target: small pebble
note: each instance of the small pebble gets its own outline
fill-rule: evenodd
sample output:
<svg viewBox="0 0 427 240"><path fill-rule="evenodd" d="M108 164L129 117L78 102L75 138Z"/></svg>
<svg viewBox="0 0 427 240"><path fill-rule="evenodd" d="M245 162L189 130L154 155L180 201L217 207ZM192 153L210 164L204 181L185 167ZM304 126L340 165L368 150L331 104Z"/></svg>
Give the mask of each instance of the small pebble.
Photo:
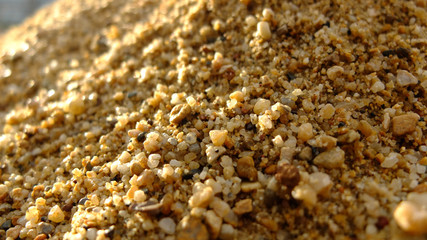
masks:
<svg viewBox="0 0 427 240"><path fill-rule="evenodd" d="M212 142L215 146L222 146L226 140L228 132L227 130L211 130L209 133L210 138Z"/></svg>
<svg viewBox="0 0 427 240"><path fill-rule="evenodd" d="M157 167L159 164L161 159L161 155L159 154L150 154L148 158L147 164L149 168L153 169Z"/></svg>
<svg viewBox="0 0 427 240"><path fill-rule="evenodd" d="M219 236L221 228L222 222L222 218L217 216L213 210L208 210L205 215L205 221L208 227L209 232L211 233L211 237L212 239L216 239Z"/></svg>
<svg viewBox="0 0 427 240"><path fill-rule="evenodd" d="M341 149L338 147L336 147L332 149L325 152L320 153L319 155L315 157L313 161L316 165L327 168L331 169L334 168L338 168L342 166L344 162L345 158L345 152Z"/></svg>
<svg viewBox="0 0 427 240"><path fill-rule="evenodd" d="M85 107L84 102L81 96L75 95L67 99L66 104L65 111L68 112L69 112L74 115L78 115L82 114L85 111Z"/></svg>
<svg viewBox="0 0 427 240"><path fill-rule="evenodd" d="M252 157L247 156L239 159L238 160L236 169L239 177L248 179L251 181L257 180L257 170L254 166L254 161Z"/></svg>
<svg viewBox="0 0 427 240"><path fill-rule="evenodd" d="M413 85L418 83L418 79L412 75L412 74L405 70L397 70L397 77L396 75L397 83L398 85L404 87L404 86Z"/></svg>
<svg viewBox="0 0 427 240"><path fill-rule="evenodd" d="M177 234L176 239L179 240L209 240L209 235L208 231L206 227L199 218L195 217L184 217L178 225L177 229Z"/></svg>
<svg viewBox="0 0 427 240"><path fill-rule="evenodd" d="M243 199L245 200L241 200L236 203L234 208L233 209L234 213L241 215L247 213L252 212L253 208L252 203L252 199Z"/></svg>
<svg viewBox="0 0 427 240"><path fill-rule="evenodd" d="M175 223L173 219L169 217L166 217L161 219L158 224L161 230L165 232L166 234L170 234L171 235L175 233L176 224Z"/></svg>
<svg viewBox="0 0 427 240"><path fill-rule="evenodd" d="M266 110L270 109L271 105L271 104L270 100L264 99L260 98L262 99L258 99L258 100L255 104L253 110L255 114L263 114Z"/></svg>
<svg viewBox="0 0 427 240"><path fill-rule="evenodd" d="M270 29L269 23L265 21L262 21L258 23L257 27L258 35L265 40L269 40L270 39L272 35Z"/></svg>
<svg viewBox="0 0 427 240"><path fill-rule="evenodd" d="M313 133L313 129L311 124L309 123L303 123L298 129L298 139L302 141L303 142L305 142L312 138L313 138L314 134Z"/></svg>
<svg viewBox="0 0 427 240"><path fill-rule="evenodd" d="M53 206L49 212L48 217L49 220L56 223L60 223L60 222L64 221L65 216L63 212L59 206L57 205Z"/></svg>
<svg viewBox="0 0 427 240"><path fill-rule="evenodd" d="M412 113L409 113L393 117L392 120L392 130L394 135L399 136L414 132L416 127L416 126L419 119L420 118L418 114Z"/></svg>
<svg viewBox="0 0 427 240"><path fill-rule="evenodd" d="M181 123L191 112L191 107L187 104L177 104L172 110L170 114L170 123L173 124L177 125Z"/></svg>
<svg viewBox="0 0 427 240"><path fill-rule="evenodd" d="M278 182L292 189L296 186L297 186L300 180L300 176L299 171L295 166L285 163L278 165L276 175L275 173L275 178L276 178Z"/></svg>

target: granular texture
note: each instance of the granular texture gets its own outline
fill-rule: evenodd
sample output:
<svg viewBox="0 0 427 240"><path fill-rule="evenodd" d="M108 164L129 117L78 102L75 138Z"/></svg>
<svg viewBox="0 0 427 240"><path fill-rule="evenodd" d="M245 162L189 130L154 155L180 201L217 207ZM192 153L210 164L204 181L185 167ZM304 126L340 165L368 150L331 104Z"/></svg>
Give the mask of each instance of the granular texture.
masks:
<svg viewBox="0 0 427 240"><path fill-rule="evenodd" d="M33 17L0 37L0 239L178 239L425 239L427 232L427 190L426 183L427 149L426 107L427 73L427 2L423 0L361 0L355 1L333 0L305 1L229 0L144 0L62 0L40 11Z"/></svg>

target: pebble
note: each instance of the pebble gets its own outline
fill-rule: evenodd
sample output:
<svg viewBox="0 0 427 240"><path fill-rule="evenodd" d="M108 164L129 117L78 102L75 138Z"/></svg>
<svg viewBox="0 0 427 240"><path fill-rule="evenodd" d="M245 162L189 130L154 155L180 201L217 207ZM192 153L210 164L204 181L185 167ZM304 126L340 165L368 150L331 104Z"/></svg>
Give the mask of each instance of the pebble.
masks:
<svg viewBox="0 0 427 240"><path fill-rule="evenodd" d="M164 217L166 218L163 218L158 222L159 228L167 234L169 234L171 235L175 233L176 225L173 219L169 217Z"/></svg>
<svg viewBox="0 0 427 240"><path fill-rule="evenodd" d="M222 239L226 240L230 240L235 239L235 231L232 225L228 224L222 224L219 238Z"/></svg>
<svg viewBox="0 0 427 240"><path fill-rule="evenodd" d="M298 139L302 141L303 142L305 142L312 138L313 138L314 134L313 133L313 129L311 124L309 123L303 123L298 129Z"/></svg>
<svg viewBox="0 0 427 240"><path fill-rule="evenodd" d="M278 182L292 189L296 186L297 186L300 180L300 176L299 171L296 167L287 163L283 163L279 165L278 164L276 175L275 173L275 178L276 178Z"/></svg>
<svg viewBox="0 0 427 240"><path fill-rule="evenodd" d="M184 217L178 225L177 230L177 234L176 239L179 240L209 240L209 235L208 231L206 227L199 218L195 217Z"/></svg>
<svg viewBox="0 0 427 240"><path fill-rule="evenodd" d="M89 240L96 240L97 236L97 231L99 231L95 228L89 228L86 233L86 238Z"/></svg>
<svg viewBox="0 0 427 240"><path fill-rule="evenodd" d="M144 191L140 190L136 190L134 193L134 200L137 202L144 202L147 198L147 197Z"/></svg>
<svg viewBox="0 0 427 240"><path fill-rule="evenodd" d="M9 228L6 232L6 239L16 239L19 235L20 232L22 228L22 226L14 226L16 227Z"/></svg>
<svg viewBox="0 0 427 240"><path fill-rule="evenodd" d="M173 124L177 125L181 123L191 112L191 107L187 104L177 104L172 110L170 114L170 123Z"/></svg>
<svg viewBox="0 0 427 240"><path fill-rule="evenodd" d="M385 87L384 83L381 82L381 81L377 81L371 86L370 90L374 93L380 92L381 91L385 89Z"/></svg>
<svg viewBox="0 0 427 240"><path fill-rule="evenodd" d="M344 68L340 66L334 66L330 68L327 71L327 75L330 80L334 80L338 78L338 76L339 76L344 73Z"/></svg>
<svg viewBox="0 0 427 240"><path fill-rule="evenodd" d="M245 182L241 184L241 191L246 192L251 192L261 188L262 186L260 182Z"/></svg>
<svg viewBox="0 0 427 240"><path fill-rule="evenodd" d="M381 164L381 167L386 168L391 168L400 160L398 159L402 156L400 154L395 152L391 152L383 161Z"/></svg>
<svg viewBox="0 0 427 240"><path fill-rule="evenodd" d="M133 162L130 167L130 170L133 175L140 175L143 171L144 169L142 165L138 162Z"/></svg>
<svg viewBox="0 0 427 240"><path fill-rule="evenodd" d="M257 24L257 28L258 34L261 38L265 40L269 40L270 39L272 35L270 29L269 23L265 21L262 21Z"/></svg>
<svg viewBox="0 0 427 240"><path fill-rule="evenodd" d="M409 113L393 117L392 120L392 131L394 135L399 136L414 132L416 127L416 126L419 119L420 118L418 114L412 113Z"/></svg>
<svg viewBox="0 0 427 240"><path fill-rule="evenodd" d="M207 162L210 164L214 163L218 158L220 156L227 151L226 150L224 147L220 146L215 146L212 145L208 146L206 150Z"/></svg>
<svg viewBox="0 0 427 240"><path fill-rule="evenodd" d="M227 130L211 130L209 133L210 138L212 142L215 146L222 146L226 140L228 132Z"/></svg>
<svg viewBox="0 0 427 240"><path fill-rule="evenodd" d="M233 207L233 212L239 215L241 215L247 213L252 212L253 208L252 203L252 199L243 199L245 200L241 200L236 203L234 209Z"/></svg>
<svg viewBox="0 0 427 240"><path fill-rule="evenodd" d="M44 234L40 234L38 235L33 239L36 240L43 240L47 239L47 236Z"/></svg>
<svg viewBox="0 0 427 240"><path fill-rule="evenodd" d="M37 227L38 232L44 233L44 234L48 235L54 230L54 226L48 223L42 222L38 224Z"/></svg>
<svg viewBox="0 0 427 240"><path fill-rule="evenodd" d="M418 79L412 75L412 74L405 70L397 70L397 74L396 78L397 80L397 84L402 87L410 85L413 85L418 83Z"/></svg>
<svg viewBox="0 0 427 240"><path fill-rule="evenodd" d="M119 158L119 161L122 163L127 163L131 160L131 156L129 152L125 151L123 151Z"/></svg>
<svg viewBox="0 0 427 240"><path fill-rule="evenodd" d="M208 227L208 229L211 234L211 238L214 239L215 239L219 236L221 228L222 222L222 218L217 216L215 212L212 210L208 210L205 215L205 221Z"/></svg>
<svg viewBox="0 0 427 240"><path fill-rule="evenodd" d="M152 168L156 168L159 164L161 159L161 155L159 154L150 154L148 158L147 164L149 168L154 169Z"/></svg>
<svg viewBox="0 0 427 240"><path fill-rule="evenodd" d="M254 161L252 157L248 156L238 159L236 169L239 177L248 179L251 181L257 180L257 170L254 166Z"/></svg>
<svg viewBox="0 0 427 240"><path fill-rule="evenodd" d="M321 153L313 159L314 164L323 167L331 169L334 168L338 168L342 166L344 162L345 158L345 152L341 149L338 147L336 147L332 149Z"/></svg>
<svg viewBox="0 0 427 240"><path fill-rule="evenodd" d="M189 200L189 206L192 208L200 207L201 208L205 208L210 204L214 197L214 193L212 188L209 186L207 186L202 189L193 194L193 195Z"/></svg>
<svg viewBox="0 0 427 240"><path fill-rule="evenodd" d="M253 110L255 114L263 114L266 110L270 109L271 105L271 104L270 100L265 99L261 98L262 99L258 99L258 100L255 104Z"/></svg>
<svg viewBox="0 0 427 240"><path fill-rule="evenodd" d="M315 191L310 185L306 184L302 185L299 185L296 187L294 189L291 194L292 194L292 197L298 200L302 200L304 203L306 205L310 207L314 206L317 202L317 195Z"/></svg>
<svg viewBox="0 0 427 240"><path fill-rule="evenodd" d="M408 200L400 202L394 211L393 216L400 228L407 232L412 234L417 235L427 234L427 193L417 193L413 192L413 193L408 194Z"/></svg>
<svg viewBox="0 0 427 240"><path fill-rule="evenodd" d="M63 212L59 206L58 205L54 205L49 212L48 217L49 220L56 223L60 223L60 222L64 221L65 216Z"/></svg>
<svg viewBox="0 0 427 240"><path fill-rule="evenodd" d="M244 98L244 93L240 91L236 91L234 92L229 95L229 98L237 101L238 102L243 102Z"/></svg>
<svg viewBox="0 0 427 240"><path fill-rule="evenodd" d="M228 214L231 209L229 205L224 201L217 197L216 196L212 202L211 201L210 207L214 210L217 215L223 218Z"/></svg>
<svg viewBox="0 0 427 240"><path fill-rule="evenodd" d="M322 108L319 113L320 117L327 120L327 119L331 119L335 113L335 109L333 105L329 103L322 107Z"/></svg>
<svg viewBox="0 0 427 240"><path fill-rule="evenodd" d="M75 95L67 99L65 108L64 110L74 115L78 115L82 114L85 110L85 107L84 102L81 96Z"/></svg>
<svg viewBox="0 0 427 240"><path fill-rule="evenodd" d="M333 182L332 182L330 177L328 174L320 172L316 172L309 175L309 183L310 185L317 194L323 194L327 193L332 186Z"/></svg>

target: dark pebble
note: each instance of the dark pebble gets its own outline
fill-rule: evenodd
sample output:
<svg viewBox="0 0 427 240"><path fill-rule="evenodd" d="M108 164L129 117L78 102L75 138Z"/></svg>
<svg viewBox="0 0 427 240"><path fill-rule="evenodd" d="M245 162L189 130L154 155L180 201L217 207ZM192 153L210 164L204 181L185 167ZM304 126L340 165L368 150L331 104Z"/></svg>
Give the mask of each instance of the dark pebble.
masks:
<svg viewBox="0 0 427 240"><path fill-rule="evenodd" d="M145 141L146 137L146 133L145 132L141 132L143 133L138 134L137 138L136 138L138 142L142 142Z"/></svg>
<svg viewBox="0 0 427 240"><path fill-rule="evenodd" d="M9 219L5 221L0 227L0 229L7 230L12 227L12 220Z"/></svg>

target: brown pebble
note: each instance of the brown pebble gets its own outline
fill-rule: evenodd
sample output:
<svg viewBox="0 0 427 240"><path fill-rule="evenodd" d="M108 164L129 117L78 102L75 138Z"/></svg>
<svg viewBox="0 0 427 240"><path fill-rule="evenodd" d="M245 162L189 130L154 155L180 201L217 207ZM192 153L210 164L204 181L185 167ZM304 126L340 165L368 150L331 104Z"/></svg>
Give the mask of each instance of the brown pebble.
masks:
<svg viewBox="0 0 427 240"><path fill-rule="evenodd" d="M234 213L241 215L252 211L253 209L252 203L252 199L243 199L245 200L241 200L236 203L234 208L233 209Z"/></svg>
<svg viewBox="0 0 427 240"><path fill-rule="evenodd" d="M275 173L277 168L277 165L273 164L275 165L271 165L266 168L265 171L266 174L270 174L270 175Z"/></svg>
<svg viewBox="0 0 427 240"><path fill-rule="evenodd" d="M176 239L179 240L207 240L209 239L209 235L208 231L206 227L199 218L191 217L184 217L178 225L177 230L178 234Z"/></svg>
<svg viewBox="0 0 427 240"><path fill-rule="evenodd" d="M420 117L417 114L413 113L409 113L393 117L392 122L392 130L394 135L399 136L411 133L415 130L417 123Z"/></svg>
<svg viewBox="0 0 427 240"><path fill-rule="evenodd" d="M283 164L282 164L277 167L277 171L275 175L276 180L280 183L292 189L298 184L300 180L300 176L299 171L295 166L285 163Z"/></svg>
<svg viewBox="0 0 427 240"><path fill-rule="evenodd" d="M134 162L134 164L133 162L130 168L131 173L135 175L140 175L143 171L144 169L142 165L138 162Z"/></svg>
<svg viewBox="0 0 427 240"><path fill-rule="evenodd" d="M255 167L254 166L254 162L252 158L252 157L251 157L248 156L240 158L237 162L237 172L239 177L246 178L250 180L251 181L257 180L257 171Z"/></svg>
<svg viewBox="0 0 427 240"><path fill-rule="evenodd" d="M47 236L44 234L40 234L38 235L33 239L36 240L42 240L47 239Z"/></svg>
<svg viewBox="0 0 427 240"><path fill-rule="evenodd" d="M177 125L191 113L191 107L187 104L177 104L172 110L170 114L170 122L171 124L175 124Z"/></svg>

